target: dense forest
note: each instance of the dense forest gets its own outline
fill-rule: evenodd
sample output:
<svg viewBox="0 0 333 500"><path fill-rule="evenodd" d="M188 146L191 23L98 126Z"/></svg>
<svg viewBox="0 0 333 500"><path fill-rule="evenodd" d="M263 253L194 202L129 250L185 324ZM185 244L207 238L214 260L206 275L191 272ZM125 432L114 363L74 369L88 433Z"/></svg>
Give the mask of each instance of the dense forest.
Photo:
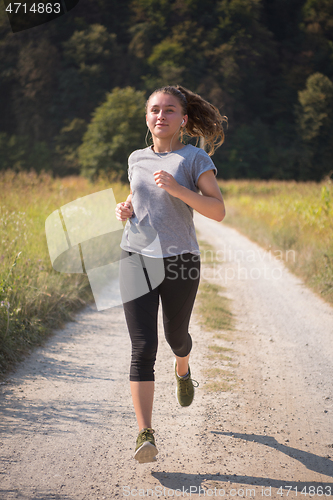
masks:
<svg viewBox="0 0 333 500"><path fill-rule="evenodd" d="M43 25L13 34L2 1L0 7L0 168L48 170L59 176L80 173L92 177L101 170L117 173L126 178L127 156L136 147L145 147L144 103L150 92L161 85L178 83L200 94L219 108L229 121L225 142L213 157L221 178L243 178L319 180L333 172L333 0L80 0L79 4L66 15Z"/></svg>

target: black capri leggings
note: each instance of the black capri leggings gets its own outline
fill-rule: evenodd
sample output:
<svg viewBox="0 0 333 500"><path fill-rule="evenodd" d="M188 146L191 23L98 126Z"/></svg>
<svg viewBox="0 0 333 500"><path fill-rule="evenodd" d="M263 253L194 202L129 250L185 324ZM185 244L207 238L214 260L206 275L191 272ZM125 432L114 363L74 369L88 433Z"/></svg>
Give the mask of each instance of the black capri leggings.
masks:
<svg viewBox="0 0 333 500"><path fill-rule="evenodd" d="M190 318L200 279L200 256L189 253L163 258L165 274L164 280L158 287L135 299L124 303L124 311L132 345L130 376L130 381L154 381L154 367L158 344L158 336L157 329L158 319L159 297L161 297L165 337L174 354L180 357L185 357L191 352L192 340L188 330ZM134 254L122 250L122 258L129 257ZM120 274L120 287L122 288L122 279Z"/></svg>

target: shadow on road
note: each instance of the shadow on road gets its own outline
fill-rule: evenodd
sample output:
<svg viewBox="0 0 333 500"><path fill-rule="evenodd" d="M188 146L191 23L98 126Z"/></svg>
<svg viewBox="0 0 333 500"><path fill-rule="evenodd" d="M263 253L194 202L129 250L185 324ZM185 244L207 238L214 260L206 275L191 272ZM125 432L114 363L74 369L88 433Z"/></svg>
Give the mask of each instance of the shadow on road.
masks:
<svg viewBox="0 0 333 500"><path fill-rule="evenodd" d="M333 477L333 462L327 458L323 457L279 443L274 437L268 436L227 432L212 431L212 434L229 436L233 438L254 442L273 448L282 453L300 462L308 469L321 474L325 474L326 476Z"/></svg>
<svg viewBox="0 0 333 500"><path fill-rule="evenodd" d="M301 493L302 489L304 497L309 495L310 487L315 489L313 491L319 492L320 496L327 498L333 494L333 483L326 483L311 481L286 481L282 479L274 479L265 477L261 477L241 475L207 474L187 474L175 472L152 472L152 476L159 481L161 485L167 489L176 490L182 489L187 490L187 494L199 494L201 489L201 495L204 496L203 491L212 488L203 482L208 481L217 483L222 483L229 482L232 487L236 484L241 486L248 485L250 490L259 486L265 489L270 487L278 489L283 488L285 497L291 491ZM271 496L271 494L265 493L260 496ZM219 490L218 484L215 484L216 489ZM222 495L217 493L217 497ZM223 483L220 487L223 488Z"/></svg>
<svg viewBox="0 0 333 500"><path fill-rule="evenodd" d="M249 489L256 487L283 489L286 496L290 491L300 494L302 490L309 495L310 489L318 493L326 498L333 495L333 483L310 481L286 481L283 479L275 479L267 477L262 477L220 473L214 474L186 474L175 472L152 472L152 476L160 482L163 487L174 490L183 489L188 493L195 494L203 493L204 489L210 488L204 481L216 482L216 489L219 489L218 483L223 487L222 483L229 482L231 486L238 485L249 485ZM333 478L333 465L332 461L326 458L288 446L279 443L274 437L261 435L211 431L215 435L229 436L235 439L239 439L253 442L270 447L300 462L308 469ZM270 496L267 492L266 496ZM266 495L261 491L264 496Z"/></svg>

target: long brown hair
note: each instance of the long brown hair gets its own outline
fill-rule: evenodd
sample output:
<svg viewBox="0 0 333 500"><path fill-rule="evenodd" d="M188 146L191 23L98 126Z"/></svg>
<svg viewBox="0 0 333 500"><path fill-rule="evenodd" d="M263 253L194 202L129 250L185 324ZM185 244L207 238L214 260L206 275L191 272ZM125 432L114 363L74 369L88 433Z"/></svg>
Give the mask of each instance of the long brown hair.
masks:
<svg viewBox="0 0 333 500"><path fill-rule="evenodd" d="M227 117L221 115L218 109L199 95L179 85L174 86L167 86L159 88L153 92L147 101L147 105L151 96L157 93L164 93L172 95L177 98L182 107L183 113L188 115L188 120L186 126L181 128L181 141L184 135L192 137L203 137L207 148L207 152L211 157L217 148L223 144L225 137L223 126L223 122L228 122Z"/></svg>

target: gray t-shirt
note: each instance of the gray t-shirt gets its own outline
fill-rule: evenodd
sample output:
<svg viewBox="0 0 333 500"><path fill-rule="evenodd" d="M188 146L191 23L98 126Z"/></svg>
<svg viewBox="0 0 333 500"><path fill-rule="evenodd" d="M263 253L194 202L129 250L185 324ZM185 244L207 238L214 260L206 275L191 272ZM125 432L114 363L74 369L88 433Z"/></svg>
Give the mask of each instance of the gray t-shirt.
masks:
<svg viewBox="0 0 333 500"><path fill-rule="evenodd" d="M156 185L153 174L156 170L163 170L171 174L179 184L193 191L198 193L197 183L201 174L209 170L213 170L216 176L217 169L209 156L204 150L191 145L186 145L182 149L167 153L155 153L150 147L134 151L130 156L128 162L128 176L132 191L132 202L134 214L126 223L121 244L122 249L132 252L138 252L143 255L161 258L189 252L195 254L200 253L196 237L193 219L193 209L181 200L169 194L163 189Z"/></svg>

